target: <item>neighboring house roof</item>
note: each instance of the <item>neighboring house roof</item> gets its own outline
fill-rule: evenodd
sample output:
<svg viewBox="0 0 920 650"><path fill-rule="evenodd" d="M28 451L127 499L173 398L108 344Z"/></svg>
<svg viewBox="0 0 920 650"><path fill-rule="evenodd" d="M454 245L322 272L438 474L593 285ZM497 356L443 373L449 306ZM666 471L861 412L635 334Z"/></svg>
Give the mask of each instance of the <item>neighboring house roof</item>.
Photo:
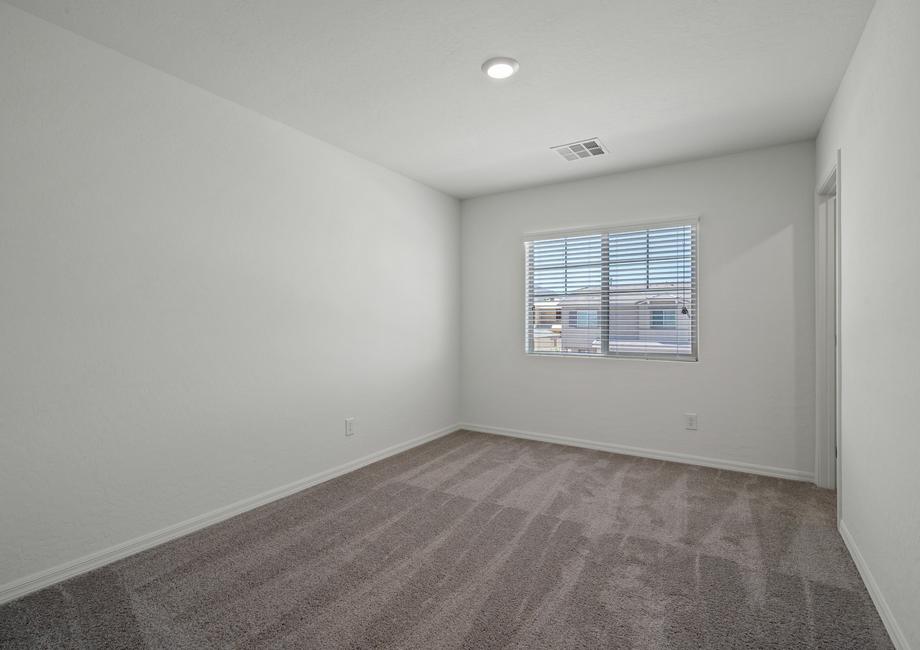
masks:
<svg viewBox="0 0 920 650"><path fill-rule="evenodd" d="M554 300L581 294L597 294L600 290L600 286L583 287L571 290L564 294L554 289L541 286L542 285L533 285L533 293L537 298L537 300L547 299ZM641 284L631 285L617 284L615 292L665 291L669 290L678 291L685 291L689 289L688 283L662 283L649 285ZM610 295L617 295L616 293Z"/></svg>
<svg viewBox="0 0 920 650"><path fill-rule="evenodd" d="M609 299L610 305L682 305L690 302L685 296L678 293L672 294L658 294L659 291L672 289L676 292L683 292L687 290L669 285L664 287L655 287L650 290L655 291L657 295L652 296L642 293L611 293ZM581 290L558 297L549 302L542 301L538 296L534 302L534 306L569 306L600 301L600 296L595 288L590 290Z"/></svg>

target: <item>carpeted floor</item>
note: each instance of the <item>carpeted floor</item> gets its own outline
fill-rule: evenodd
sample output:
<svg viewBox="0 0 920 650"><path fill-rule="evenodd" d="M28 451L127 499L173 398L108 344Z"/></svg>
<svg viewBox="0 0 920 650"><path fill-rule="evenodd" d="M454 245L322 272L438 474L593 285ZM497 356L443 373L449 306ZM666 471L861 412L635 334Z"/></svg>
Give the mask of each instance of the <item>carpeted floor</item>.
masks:
<svg viewBox="0 0 920 650"><path fill-rule="evenodd" d="M140 648L279 647L306 648L888 648L892 645L834 526L834 494L813 485L461 431L172 542L0 607L0 647Z"/></svg>

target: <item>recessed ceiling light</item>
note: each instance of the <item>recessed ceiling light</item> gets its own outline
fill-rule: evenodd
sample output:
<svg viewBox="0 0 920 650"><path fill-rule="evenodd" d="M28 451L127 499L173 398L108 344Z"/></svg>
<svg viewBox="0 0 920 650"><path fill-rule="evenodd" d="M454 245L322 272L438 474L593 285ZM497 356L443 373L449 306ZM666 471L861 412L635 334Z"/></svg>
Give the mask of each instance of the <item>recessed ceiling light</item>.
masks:
<svg viewBox="0 0 920 650"><path fill-rule="evenodd" d="M518 71L519 67L519 63L515 59L504 57L496 57L488 60L483 63L482 68L483 72L492 79L505 79L510 77Z"/></svg>

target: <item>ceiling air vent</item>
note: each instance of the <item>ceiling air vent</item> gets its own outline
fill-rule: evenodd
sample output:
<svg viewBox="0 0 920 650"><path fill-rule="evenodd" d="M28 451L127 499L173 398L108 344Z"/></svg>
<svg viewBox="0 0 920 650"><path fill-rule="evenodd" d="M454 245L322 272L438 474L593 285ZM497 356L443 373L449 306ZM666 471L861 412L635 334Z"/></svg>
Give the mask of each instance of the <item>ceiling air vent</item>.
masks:
<svg viewBox="0 0 920 650"><path fill-rule="evenodd" d="M594 138L577 142L551 147L551 150L555 151L568 161L575 161L584 158L590 158L608 153L599 139Z"/></svg>

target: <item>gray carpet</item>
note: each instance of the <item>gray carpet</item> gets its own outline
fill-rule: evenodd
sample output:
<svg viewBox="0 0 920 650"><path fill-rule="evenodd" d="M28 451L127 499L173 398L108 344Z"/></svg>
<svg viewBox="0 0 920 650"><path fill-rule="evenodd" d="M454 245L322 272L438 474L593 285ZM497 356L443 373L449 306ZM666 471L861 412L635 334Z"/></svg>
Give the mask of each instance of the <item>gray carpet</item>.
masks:
<svg viewBox="0 0 920 650"><path fill-rule="evenodd" d="M892 646L834 526L834 493L807 484L461 431L172 542L0 607L0 647L102 648L455 648L887 648Z"/></svg>

